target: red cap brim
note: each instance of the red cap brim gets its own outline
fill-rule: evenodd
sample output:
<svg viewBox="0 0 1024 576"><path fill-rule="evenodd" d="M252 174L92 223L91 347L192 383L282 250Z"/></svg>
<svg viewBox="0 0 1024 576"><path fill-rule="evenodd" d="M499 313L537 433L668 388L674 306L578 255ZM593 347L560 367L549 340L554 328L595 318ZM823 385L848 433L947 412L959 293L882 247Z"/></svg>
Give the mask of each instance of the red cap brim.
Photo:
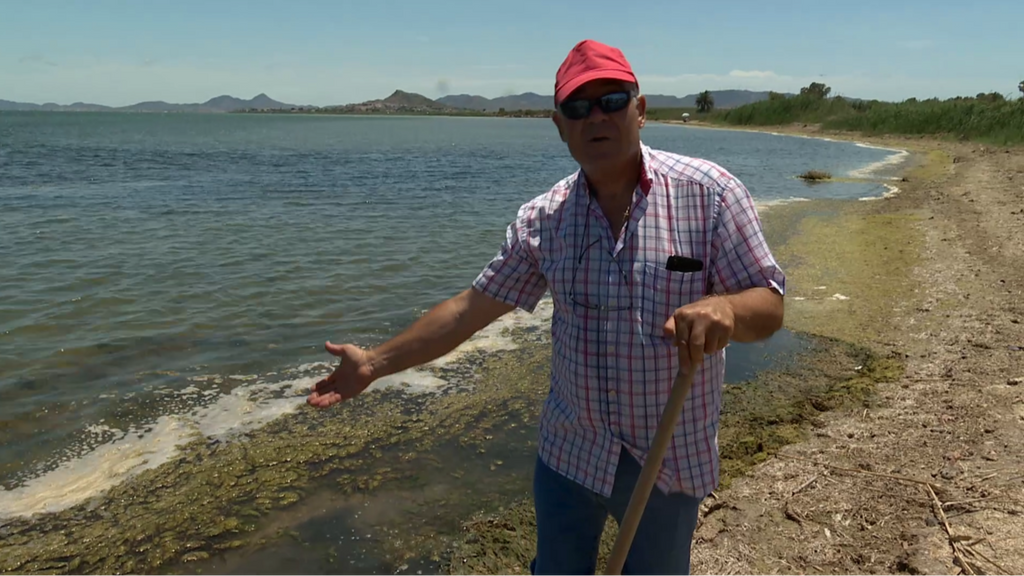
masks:
<svg viewBox="0 0 1024 576"><path fill-rule="evenodd" d="M606 69L592 70L574 77L559 88L556 92L555 96L556 106L574 91L584 84L590 81L604 79L618 80L639 85L635 75L621 69L615 69Z"/></svg>

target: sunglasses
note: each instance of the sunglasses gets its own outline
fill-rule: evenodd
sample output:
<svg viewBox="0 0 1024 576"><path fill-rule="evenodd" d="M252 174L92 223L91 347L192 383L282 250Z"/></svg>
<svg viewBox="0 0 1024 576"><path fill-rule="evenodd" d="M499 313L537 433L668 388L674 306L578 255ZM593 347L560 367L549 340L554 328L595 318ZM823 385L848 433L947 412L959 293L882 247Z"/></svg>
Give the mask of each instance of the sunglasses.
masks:
<svg viewBox="0 0 1024 576"><path fill-rule="evenodd" d="M572 99L563 101L559 106L562 115L571 120L580 120L588 117L595 106L605 113L609 114L623 110L633 98L633 94L629 90L606 94L595 99Z"/></svg>

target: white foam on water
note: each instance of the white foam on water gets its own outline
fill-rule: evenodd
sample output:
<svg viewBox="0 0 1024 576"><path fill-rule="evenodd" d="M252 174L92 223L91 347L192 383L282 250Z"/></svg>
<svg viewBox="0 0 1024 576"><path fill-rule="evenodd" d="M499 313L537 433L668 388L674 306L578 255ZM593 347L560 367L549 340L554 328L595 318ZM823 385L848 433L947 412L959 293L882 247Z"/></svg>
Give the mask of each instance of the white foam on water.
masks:
<svg viewBox="0 0 1024 576"><path fill-rule="evenodd" d="M815 136L800 134L783 133L775 132L769 132L767 133L776 136L809 139L840 143L845 141L821 136Z"/></svg>
<svg viewBox="0 0 1024 576"><path fill-rule="evenodd" d="M793 203L810 201L810 198L795 197L786 198L769 200L759 200L755 199L754 204L756 210L759 214L768 211L771 207L784 205Z"/></svg>
<svg viewBox="0 0 1024 576"><path fill-rule="evenodd" d="M181 413L164 415L151 422L126 430L112 428L100 422L84 428L79 438L93 448L69 447L53 469L28 480L12 490L0 489L0 519L62 510L99 495L142 471L155 468L178 457L182 446L198 438L229 440L239 434L259 427L301 408L314 384L333 370L337 363L328 360L308 363L280 371L289 375L287 380L271 382L254 375L224 375L210 374L189 377L190 386L171 393L176 398L194 400L201 404ZM515 310L484 329L450 353L422 368L414 368L376 381L367 391L399 388L410 393L428 393L443 390L449 383L429 372L429 366L440 367L456 361L469 352L495 352L513 349L518 346L507 330L518 327L542 326L550 320L553 307L550 297L544 297L533 314ZM226 393L196 385L221 384L226 379L243 382Z"/></svg>
<svg viewBox="0 0 1024 576"><path fill-rule="evenodd" d="M185 413L160 416L156 421L125 431L98 424L87 427L83 432L95 438L112 433L118 437L83 453L69 449L63 461L54 469L28 481L13 490L0 489L0 518L58 511L79 503L97 495L142 471L159 466L179 456L179 447L198 437L222 439L256 428L278 417L296 410L305 403L305 395L318 378L313 376L274 383L256 382L237 387L208 404ZM207 396L209 392L191 386L176 393L182 396Z"/></svg>
<svg viewBox="0 0 1024 576"><path fill-rule="evenodd" d="M121 432L119 439L103 444L86 454L64 462L55 469L12 490L0 490L0 518L31 515L42 512L55 512L77 504L108 489L130 475L159 465L170 460L176 452L176 448L189 434L188 425L179 419L165 416L160 418L146 434L139 431Z"/></svg>
<svg viewBox="0 0 1024 576"><path fill-rule="evenodd" d="M466 341L447 354L428 363L422 368L416 368L376 380L367 390L378 390L398 388L417 393L441 391L448 386L448 382L431 374L428 369L444 367L458 361L470 353L477 352L490 353L517 349L518 344L511 334L511 330L518 328L542 327L550 321L553 311L553 303L549 294L541 299L533 313L529 313L519 309L515 309L479 331Z"/></svg>
<svg viewBox="0 0 1024 576"><path fill-rule="evenodd" d="M553 310L553 301L546 295L539 303L532 314L518 308L495 321L475 334L467 341L448 354L435 360L427 365L440 367L456 361L468 353L477 351L492 352L511 350L519 347L509 333L513 328L541 327L550 321Z"/></svg>
<svg viewBox="0 0 1024 576"><path fill-rule="evenodd" d="M864 197L859 198L860 201L871 201L891 198L899 193L900 191L899 187L889 184L883 184L887 191L880 196L876 196Z"/></svg>
<svg viewBox="0 0 1024 576"><path fill-rule="evenodd" d="M849 171L848 176L856 178L870 178L876 173L884 169L896 166L906 161L910 153L906 150L876 146L858 142L854 143L859 147L891 151L894 153L876 162L871 163L863 167Z"/></svg>
<svg viewBox="0 0 1024 576"><path fill-rule="evenodd" d="M399 373L377 379L367 388L368 392L391 389L400 389L412 393L420 393L437 392L448 386L450 382L418 369L410 369Z"/></svg>

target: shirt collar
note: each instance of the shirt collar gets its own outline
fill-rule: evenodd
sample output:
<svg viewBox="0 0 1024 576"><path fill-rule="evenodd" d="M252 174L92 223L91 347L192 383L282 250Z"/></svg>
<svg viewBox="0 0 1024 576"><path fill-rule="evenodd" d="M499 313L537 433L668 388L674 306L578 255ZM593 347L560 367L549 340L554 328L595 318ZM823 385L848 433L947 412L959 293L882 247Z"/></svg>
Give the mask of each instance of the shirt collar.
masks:
<svg viewBox="0 0 1024 576"><path fill-rule="evenodd" d="M641 168L639 185L644 196L649 196L650 191L653 186L654 178L652 174L651 161L651 149L641 141L640 143L641 155Z"/></svg>

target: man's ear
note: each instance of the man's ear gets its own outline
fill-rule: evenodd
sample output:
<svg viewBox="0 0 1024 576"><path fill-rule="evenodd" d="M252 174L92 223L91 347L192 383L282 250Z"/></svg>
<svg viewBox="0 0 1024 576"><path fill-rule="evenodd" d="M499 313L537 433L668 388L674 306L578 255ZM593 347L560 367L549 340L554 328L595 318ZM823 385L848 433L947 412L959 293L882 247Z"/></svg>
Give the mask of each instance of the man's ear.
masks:
<svg viewBox="0 0 1024 576"><path fill-rule="evenodd" d="M644 127L646 120L646 99L644 95L639 95L637 101L638 121L640 129Z"/></svg>
<svg viewBox="0 0 1024 576"><path fill-rule="evenodd" d="M557 111L552 111L551 116L552 121L556 126L560 136L561 142L565 143L566 141L561 122L563 120L560 116Z"/></svg>

